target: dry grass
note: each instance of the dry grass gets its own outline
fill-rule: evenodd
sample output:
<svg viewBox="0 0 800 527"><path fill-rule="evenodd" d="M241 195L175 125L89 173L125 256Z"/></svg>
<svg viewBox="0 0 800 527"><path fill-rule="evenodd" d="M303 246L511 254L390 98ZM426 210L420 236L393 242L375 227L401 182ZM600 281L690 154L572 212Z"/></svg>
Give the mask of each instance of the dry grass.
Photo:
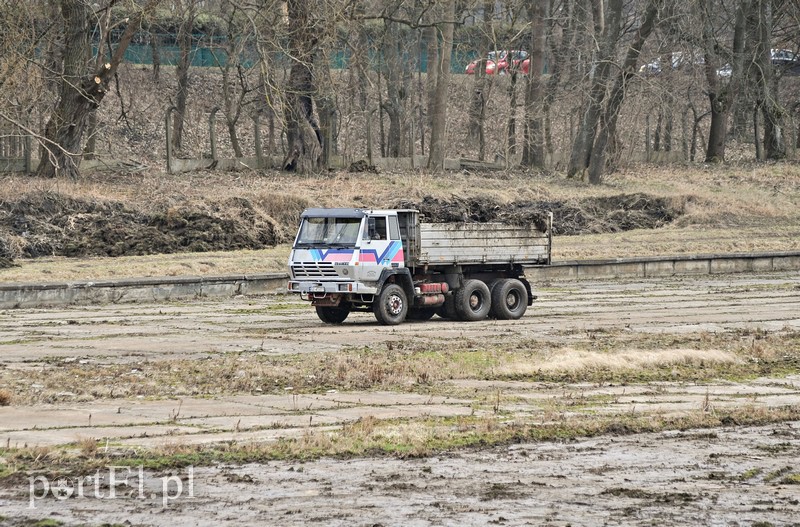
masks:
<svg viewBox="0 0 800 527"><path fill-rule="evenodd" d="M289 249L286 245L262 250L218 251L198 253L182 253L141 256L68 258L66 257L50 257L15 261L19 266L1 271L0 278L5 282L48 282L118 278L166 276L202 276L244 274L248 275L279 272L286 272Z"/></svg>
<svg viewBox="0 0 800 527"><path fill-rule="evenodd" d="M0 406L9 406L13 400L13 396L10 390L4 389L0 389Z"/></svg>
<svg viewBox="0 0 800 527"><path fill-rule="evenodd" d="M570 348L563 348L550 353L540 361L514 361L506 362L496 370L498 375L519 376L529 376L543 373L547 374L554 373L581 374L598 370L613 372L644 370L677 365L685 366L710 365L743 364L742 358L731 352L711 349L668 349L652 350L630 349L603 352L591 350L578 350Z"/></svg>
<svg viewBox="0 0 800 527"><path fill-rule="evenodd" d="M698 410L677 415L653 414L636 416L629 414L571 415L569 419L557 419L551 422L521 418L510 421L493 416L483 417L432 418L419 420L378 420L368 417L337 430L308 429L298 438L265 443L234 443L195 445L168 442L159 447L138 450L113 448L108 452L97 450L28 448L0 450L13 470L59 475L87 473L110 462L117 466L142 466L147 469L158 470L175 467L258 462L270 460L307 460L325 456L344 457L371 455L391 455L399 457L415 457L428 456L458 448L471 448L532 441L557 441L611 434L622 435L670 430L685 430L711 428L733 423L743 426L756 426L799 419L800 413L797 407L765 408L744 407L710 412Z"/></svg>
<svg viewBox="0 0 800 527"><path fill-rule="evenodd" d="M622 335L614 332L569 345L513 339L488 345L461 339L438 342L391 343L385 348L366 348L328 353L276 356L247 353L214 354L203 361L176 359L119 364L104 364L50 361L37 368L0 370L0 382L16 390L15 404L55 403L61 400L58 394L69 390L78 401L138 397L212 396L242 393L248 394L285 393L289 386L294 393L316 393L333 389L350 391L389 390L401 392L450 393L449 380L521 380L547 382L629 383L706 381L723 378L733 379L784 374L788 371L795 372L800 361L799 333L788 333L752 338L738 334L666 335Z"/></svg>

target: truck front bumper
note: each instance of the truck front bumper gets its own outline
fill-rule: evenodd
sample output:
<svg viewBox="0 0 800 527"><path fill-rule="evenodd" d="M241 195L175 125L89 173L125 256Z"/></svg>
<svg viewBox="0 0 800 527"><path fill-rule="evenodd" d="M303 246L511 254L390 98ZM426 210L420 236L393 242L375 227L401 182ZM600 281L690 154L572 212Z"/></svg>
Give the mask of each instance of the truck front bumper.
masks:
<svg viewBox="0 0 800 527"><path fill-rule="evenodd" d="M365 286L363 283L351 281L307 281L289 280L287 288L289 292L299 293L311 298L323 296L329 294L346 294L350 293L365 294L376 294L376 288Z"/></svg>

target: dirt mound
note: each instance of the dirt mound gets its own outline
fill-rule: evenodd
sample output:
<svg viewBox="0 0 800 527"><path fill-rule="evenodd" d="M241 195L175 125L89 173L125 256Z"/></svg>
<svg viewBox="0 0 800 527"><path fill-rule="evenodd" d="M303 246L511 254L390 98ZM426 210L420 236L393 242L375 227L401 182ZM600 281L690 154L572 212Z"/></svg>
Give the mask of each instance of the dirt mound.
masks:
<svg viewBox="0 0 800 527"><path fill-rule="evenodd" d="M246 199L236 198L223 202L197 205L170 206L166 205L153 207L154 213L135 210L119 202L81 200L50 192L25 196L17 201L0 202L0 249L4 248L7 257L34 257L54 255L69 256L116 256L145 254L262 248L276 244L274 224Z"/></svg>
<svg viewBox="0 0 800 527"><path fill-rule="evenodd" d="M414 208L419 210L429 222L489 222L496 221L519 225L535 225L541 230L545 230L547 212L553 212L553 234L568 235L625 231L635 229L657 228L669 223L682 213L672 206L669 199L638 193L564 201L523 201L504 204L487 197L480 197L443 199L428 196L419 202L401 200L394 205L398 208Z"/></svg>
<svg viewBox="0 0 800 527"><path fill-rule="evenodd" d="M295 213L302 209L302 204L285 204L283 199L250 200L237 197L219 201L148 205L145 211L120 202L77 199L53 192L26 195L15 201L0 201L0 268L13 264L13 258L48 256L114 256L221 250L256 249L274 245L287 239L287 233L295 229ZM418 202L401 200L392 205L397 208L415 208L421 211L428 221L445 222L501 222L519 225L534 225L545 231L548 211L554 213L553 233L557 235L614 232L640 228L657 228L674 220L681 213L670 205L670 200L641 194L629 194L572 201L522 201L504 204L485 196L446 199L428 196Z"/></svg>

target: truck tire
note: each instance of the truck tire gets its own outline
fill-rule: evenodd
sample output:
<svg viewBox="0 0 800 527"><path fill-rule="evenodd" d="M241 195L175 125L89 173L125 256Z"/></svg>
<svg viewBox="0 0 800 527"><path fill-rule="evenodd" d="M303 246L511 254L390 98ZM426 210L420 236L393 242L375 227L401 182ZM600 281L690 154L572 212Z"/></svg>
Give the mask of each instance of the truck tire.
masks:
<svg viewBox="0 0 800 527"><path fill-rule="evenodd" d="M465 321L477 321L485 319L489 314L491 307L491 293L486 283L475 279L469 279L464 282L461 288L455 292L455 308L459 319Z"/></svg>
<svg viewBox="0 0 800 527"><path fill-rule="evenodd" d="M373 303L373 311L379 323L386 325L397 325L403 322L406 318L408 311L408 303L406 294L402 287L396 284L387 284L376 297Z"/></svg>
<svg viewBox="0 0 800 527"><path fill-rule="evenodd" d="M336 307L322 306L317 306L316 311L317 315L322 322L329 324L341 324L348 316L350 312L350 306L344 304Z"/></svg>
<svg viewBox="0 0 800 527"><path fill-rule="evenodd" d="M527 307L528 294L524 284L520 281L516 279L502 279L497 282L493 288L491 294L492 313L497 319L504 320L515 320L521 318L526 311Z"/></svg>
<svg viewBox="0 0 800 527"><path fill-rule="evenodd" d="M413 308L409 310L407 317L408 320L421 321L426 321L432 318L437 312L439 308L432 308L428 307L426 308Z"/></svg>

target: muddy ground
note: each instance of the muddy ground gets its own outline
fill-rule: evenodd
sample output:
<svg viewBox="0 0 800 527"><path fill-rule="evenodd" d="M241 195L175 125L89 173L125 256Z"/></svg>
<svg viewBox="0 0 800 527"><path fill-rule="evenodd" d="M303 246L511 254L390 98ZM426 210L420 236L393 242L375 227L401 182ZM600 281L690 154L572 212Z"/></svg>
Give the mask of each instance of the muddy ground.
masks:
<svg viewBox="0 0 800 527"><path fill-rule="evenodd" d="M210 198L205 201L177 201L145 203L73 198L52 191L30 194L15 200L0 200L0 268L11 263L14 258L35 258L45 256L120 256L265 248L290 241L285 233L293 233L303 208L302 202L298 200L293 211L274 211L267 205L256 203L245 198L231 198L220 202ZM442 199L430 197L417 201L400 200L394 205L400 208L419 208L429 221L443 222L462 221L479 222L498 221L516 224L533 224L544 230L546 226L544 213L552 212L554 216L554 234L585 234L657 228L668 224L680 215L682 206L669 199L639 193L563 201L515 202L507 205L488 197Z"/></svg>
<svg viewBox="0 0 800 527"><path fill-rule="evenodd" d="M800 328L800 275L795 272L644 280L558 282L541 285L537 303L521 321L460 323L440 319L385 328L367 314L355 314L342 326L322 325L307 306L285 297L237 298L228 300L14 310L2 312L0 384L14 393L10 406L0 407L0 440L9 446L40 445L51 449L93 437L114 449L195 444L267 442L311 434L320 437L367 418L383 423L422 421L434 417L503 417L503 423L565 421L598 416L722 415L736 409L755 413L800 405L800 370L797 365L796 335ZM800 453L800 423L791 420L763 426L736 426L733 419L721 427L642 434L617 432L590 439L518 443L498 447L440 451L418 458L364 457L193 468L193 496L184 495L164 508L160 483L172 473L188 485L186 467L147 473L144 499L43 498L30 507L29 481L24 475L7 479L0 488L0 513L6 525L21 525L21 519L53 518L68 524L102 523L228 525L255 524L278 525L599 525L792 525L800 514L797 458ZM385 386L376 378L370 390L358 374L329 389L304 389L301 384L273 386L269 367L250 378L246 368L280 356L307 363L322 355L354 358L354 346L386 366L411 343L423 350L444 350L458 342L478 361L487 345L537 359L540 372L566 367L562 381L523 371L486 378L454 376L416 387L402 378ZM610 360L659 364L661 352L679 357L665 365L677 372L747 361L734 377L701 376L695 381L648 381L646 376L620 383ZM205 369L230 359L235 365L229 378L209 379L198 369L190 384L150 382L167 370L176 375L184 359ZM741 371L757 372L768 342L787 342L785 362L769 375L742 376ZM661 348L635 350L648 339L657 339ZM738 356L734 349L743 345L752 355Z"/></svg>
<svg viewBox="0 0 800 527"><path fill-rule="evenodd" d="M145 474L144 499L139 499L138 480L132 476L120 490L133 490L133 497L109 499L35 499L31 509L26 486L10 499L8 490L1 502L3 514L52 518L70 524L83 521L132 525L333 525L337 526L526 525L538 526L657 525L794 526L800 514L799 485L781 483L781 477L800 457L800 422L763 427L717 429L713 431L649 434L626 437L605 437L560 443L514 445L475 452L457 452L425 459L366 459L283 462L193 469L191 490L187 469ZM164 477L183 477L182 497L173 483L166 496L177 496L164 506ZM10 518L0 525L21 525Z"/></svg>

